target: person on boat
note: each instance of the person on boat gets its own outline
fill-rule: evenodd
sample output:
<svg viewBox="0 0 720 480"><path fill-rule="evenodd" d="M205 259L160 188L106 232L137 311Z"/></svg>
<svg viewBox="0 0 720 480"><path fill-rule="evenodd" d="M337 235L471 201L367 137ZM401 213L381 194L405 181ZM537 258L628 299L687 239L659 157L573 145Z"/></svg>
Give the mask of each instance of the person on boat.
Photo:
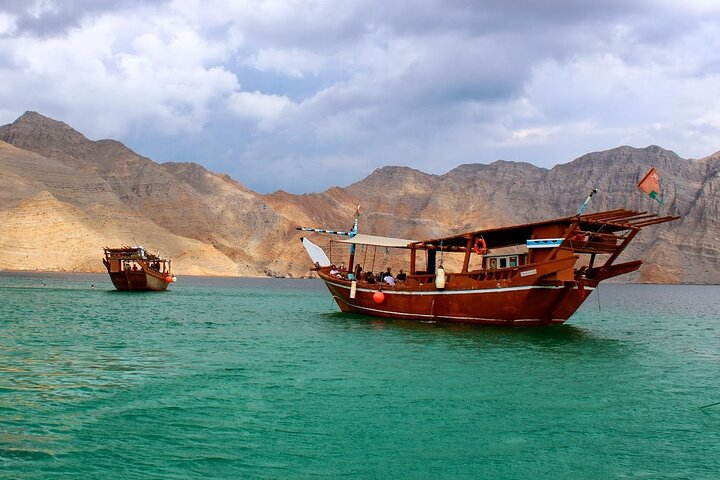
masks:
<svg viewBox="0 0 720 480"><path fill-rule="evenodd" d="M368 271L366 272L365 273L365 280L369 283L375 283L374 273L373 275L372 271Z"/></svg>
<svg viewBox="0 0 720 480"><path fill-rule="evenodd" d="M342 278L342 274L338 271L334 265L333 265L329 273L332 276L339 277L337 278Z"/></svg>
<svg viewBox="0 0 720 480"><path fill-rule="evenodd" d="M395 280L400 281L404 281L407 279L407 275L401 268L398 274L395 278Z"/></svg>
<svg viewBox="0 0 720 480"><path fill-rule="evenodd" d="M395 280L393 276L392 275L390 267L388 267L383 277L383 282L387 283L388 285L393 286L395 285Z"/></svg>

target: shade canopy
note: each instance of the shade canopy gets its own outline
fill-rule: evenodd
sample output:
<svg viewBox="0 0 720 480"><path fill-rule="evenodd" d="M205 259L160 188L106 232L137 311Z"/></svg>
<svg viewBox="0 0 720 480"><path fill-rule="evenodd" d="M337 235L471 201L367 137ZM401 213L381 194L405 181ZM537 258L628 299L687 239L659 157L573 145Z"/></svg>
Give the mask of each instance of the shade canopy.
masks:
<svg viewBox="0 0 720 480"><path fill-rule="evenodd" d="M590 233L615 233L630 230L638 230L643 227L678 219L677 216L660 216L642 211L636 211L621 209L524 224L514 225L467 232L456 235L417 242L414 247L420 249L428 248L464 251L470 240L481 238L485 240L489 248L509 247L515 245L524 245L528 239L532 239L533 232L536 228L556 224L568 229L571 225L577 225L579 231Z"/></svg>

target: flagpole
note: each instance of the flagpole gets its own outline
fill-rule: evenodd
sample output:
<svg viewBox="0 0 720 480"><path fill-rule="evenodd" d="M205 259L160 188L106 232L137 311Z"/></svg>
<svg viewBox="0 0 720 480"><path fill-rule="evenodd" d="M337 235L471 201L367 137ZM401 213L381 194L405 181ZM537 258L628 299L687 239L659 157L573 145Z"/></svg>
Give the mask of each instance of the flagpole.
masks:
<svg viewBox="0 0 720 480"><path fill-rule="evenodd" d="M599 190L596 188L594 188L587 197L583 203L580 207L577 212L577 215L580 216L586 208L590 202L592 196Z"/></svg>

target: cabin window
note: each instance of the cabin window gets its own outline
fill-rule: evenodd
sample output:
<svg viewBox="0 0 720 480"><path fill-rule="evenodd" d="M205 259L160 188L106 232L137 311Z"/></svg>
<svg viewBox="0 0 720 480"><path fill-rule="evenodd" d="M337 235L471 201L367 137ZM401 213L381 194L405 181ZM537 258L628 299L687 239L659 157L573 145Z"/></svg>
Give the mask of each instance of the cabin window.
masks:
<svg viewBox="0 0 720 480"><path fill-rule="evenodd" d="M526 254L515 254L513 255L508 255L493 257L489 257L484 260L484 267L490 269L494 269L515 268L519 266L527 263Z"/></svg>

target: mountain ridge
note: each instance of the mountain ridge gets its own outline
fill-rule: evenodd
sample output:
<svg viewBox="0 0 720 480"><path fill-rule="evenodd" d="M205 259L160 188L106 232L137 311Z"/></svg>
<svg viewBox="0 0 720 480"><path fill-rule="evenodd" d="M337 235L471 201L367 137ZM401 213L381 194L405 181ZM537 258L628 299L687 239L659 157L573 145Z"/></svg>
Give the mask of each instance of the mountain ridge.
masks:
<svg viewBox="0 0 720 480"><path fill-rule="evenodd" d="M522 162L498 160L489 164L462 164L439 176L405 166L386 166L345 187L333 187L321 192L296 195L281 191L260 195L225 174L215 173L196 163L156 163L112 139L91 141L68 125L35 112L27 112L11 124L0 127L0 212L7 221L0 225L0 245L25 243L43 251L43 244L30 237L39 233L22 222L12 221L22 201L27 214L37 215L50 204L55 220L40 216L53 227L52 249L38 255L15 253L0 258L0 269L48 269L47 257L53 257L52 269L71 271L102 271L101 246L133 243L133 238L150 239L173 259L178 274L266 276L306 276L311 265L301 247L296 226L349 228L357 204L362 205L361 229L369 233L406 238L430 238L478 229L573 215L591 188L600 188L591 208L597 211L619 207L655 211L660 207L635 189L641 175L654 165L663 179L665 202L662 214L680 214L683 219L666 225L645 229L631 244L627 254L646 261L639 272L622 278L626 281L720 283L720 271L716 265L720 227L720 151L701 159L687 160L656 145L639 148L624 146L587 154L549 169ZM63 236L74 239L79 255L70 255L62 262ZM68 229L60 228L66 212ZM76 239L73 231L86 232Z"/></svg>

